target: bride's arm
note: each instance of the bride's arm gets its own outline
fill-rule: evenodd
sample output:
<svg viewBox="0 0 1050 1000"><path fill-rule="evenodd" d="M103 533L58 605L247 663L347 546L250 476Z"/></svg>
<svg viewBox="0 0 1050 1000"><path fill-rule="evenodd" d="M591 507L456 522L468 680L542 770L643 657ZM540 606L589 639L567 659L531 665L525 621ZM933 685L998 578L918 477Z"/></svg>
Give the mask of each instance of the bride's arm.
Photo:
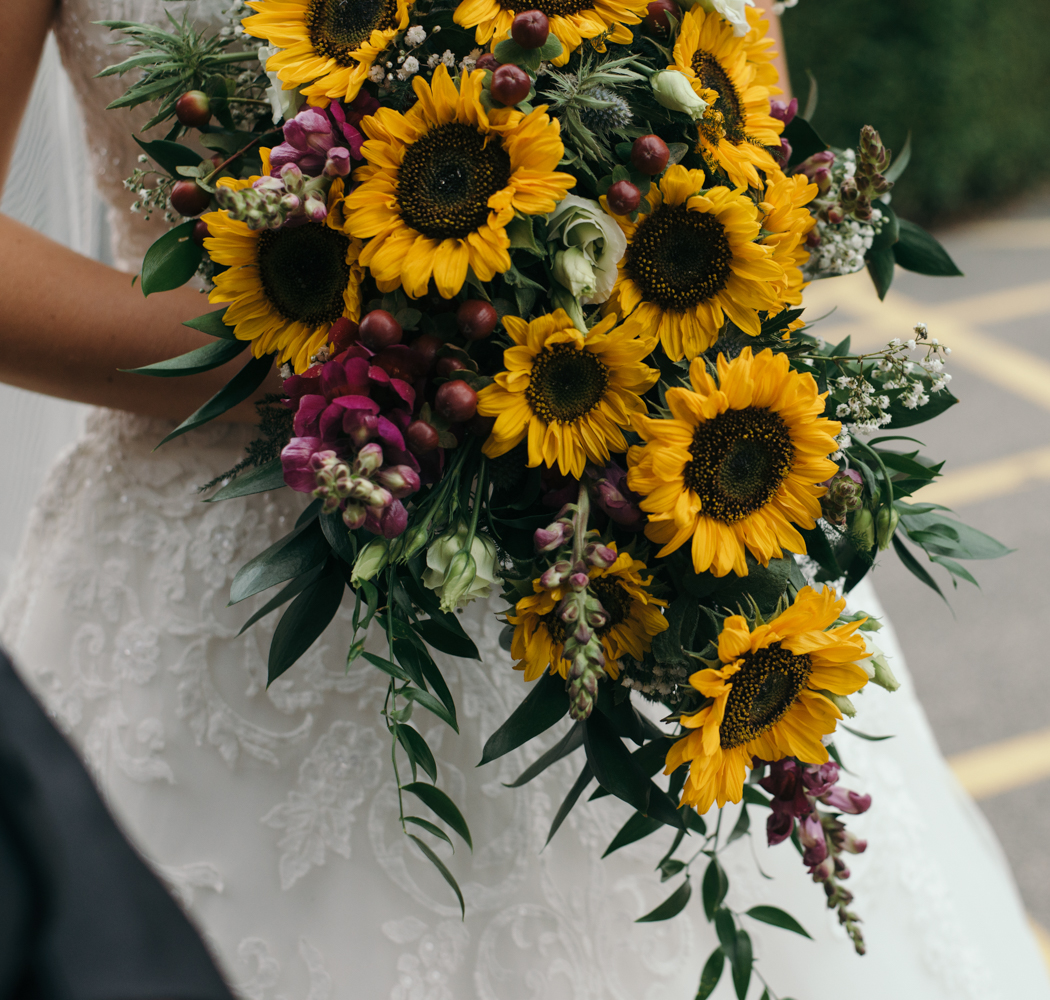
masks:
<svg viewBox="0 0 1050 1000"><path fill-rule="evenodd" d="M0 214L0 381L62 398L160 417L183 418L217 391L246 362L246 354L220 369L190 377L165 379L123 374L118 369L142 366L189 351L214 339L180 325L183 321L210 310L206 297L189 288L144 297L129 275L79 255L6 216ZM49 0L0 0L0 187L4 181L52 15ZM248 402L227 414L228 419L254 419L254 408ZM279 382L274 372L263 391L276 391ZM64 192L54 191L51 196L61 200Z"/></svg>

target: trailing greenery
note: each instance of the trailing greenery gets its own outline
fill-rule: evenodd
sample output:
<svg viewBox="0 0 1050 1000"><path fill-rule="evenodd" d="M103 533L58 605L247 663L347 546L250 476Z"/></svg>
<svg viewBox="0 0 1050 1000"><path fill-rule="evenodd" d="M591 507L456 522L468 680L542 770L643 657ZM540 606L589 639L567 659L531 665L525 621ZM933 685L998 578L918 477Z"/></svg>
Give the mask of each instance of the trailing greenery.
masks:
<svg viewBox="0 0 1050 1000"><path fill-rule="evenodd" d="M1046 107L1050 104L1050 66L1045 57L1046 38L1050 36L1050 5L1043 0L1022 0L1000 5L981 0L928 3L906 0L804 0L782 17L795 94L804 102L809 86L807 71L816 76L821 94L813 124L827 142L837 146L855 145L861 125L874 124L890 147L899 151L911 130L915 154L910 168L892 192L897 212L927 224L1008 199L1050 178L1050 137L1045 124Z"/></svg>

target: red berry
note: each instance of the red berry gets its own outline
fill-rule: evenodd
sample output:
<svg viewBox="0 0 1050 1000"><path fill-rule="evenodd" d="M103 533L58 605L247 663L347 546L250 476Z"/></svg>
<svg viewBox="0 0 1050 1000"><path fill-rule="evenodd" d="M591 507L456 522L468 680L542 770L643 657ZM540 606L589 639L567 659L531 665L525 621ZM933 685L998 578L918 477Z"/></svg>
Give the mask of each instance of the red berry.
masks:
<svg viewBox="0 0 1050 1000"><path fill-rule="evenodd" d="M348 348L359 339L359 329L357 324L343 316L334 321L329 331L328 339L331 346L332 355L340 354Z"/></svg>
<svg viewBox="0 0 1050 1000"><path fill-rule="evenodd" d="M671 0L651 0L647 8L647 13L644 19L644 24L650 31L659 35L666 35L670 30L670 23L668 19L668 13L681 23L682 15L680 7Z"/></svg>
<svg viewBox="0 0 1050 1000"><path fill-rule="evenodd" d="M454 380L441 385L437 391L435 399L435 413L452 423L460 423L470 419L475 414L477 406L477 394L474 389L463 380Z"/></svg>
<svg viewBox="0 0 1050 1000"><path fill-rule="evenodd" d="M371 350L378 351L395 344L400 343L402 336L402 328L393 315L383 309L376 309L366 314L359 323L360 341Z"/></svg>
<svg viewBox="0 0 1050 1000"><path fill-rule="evenodd" d="M199 215L210 206L211 195L192 180L185 179L176 182L173 187L170 196L171 205L180 215L191 218Z"/></svg>
<svg viewBox="0 0 1050 1000"><path fill-rule="evenodd" d="M437 430L431 425L421 420L417 420L408 425L405 435L408 450L416 455L422 455L438 447L439 443L439 436Z"/></svg>
<svg viewBox="0 0 1050 1000"><path fill-rule="evenodd" d="M650 133L634 140L630 157L632 165L641 173L652 176L661 173L667 165L669 158L669 149L667 145L660 137Z"/></svg>
<svg viewBox="0 0 1050 1000"><path fill-rule="evenodd" d="M611 185L606 193L607 203L610 211L617 215L628 215L636 210L640 204L641 198L639 189L630 181L622 180Z"/></svg>
<svg viewBox="0 0 1050 1000"><path fill-rule="evenodd" d="M486 52L478 58L475 65L477 69L495 71L500 64L491 52Z"/></svg>
<svg viewBox="0 0 1050 1000"><path fill-rule="evenodd" d="M458 357L451 355L443 357L437 361L436 372L437 376L448 378L456 371L468 370L466 364Z"/></svg>
<svg viewBox="0 0 1050 1000"><path fill-rule="evenodd" d="M481 300L467 300L460 305L457 314L457 323L460 331L466 339L471 341L483 339L491 334L495 328L498 321L498 315L494 307L488 302Z"/></svg>
<svg viewBox="0 0 1050 1000"><path fill-rule="evenodd" d="M196 90L184 93L176 102L175 107L176 116L181 125L201 129L209 123L212 116L209 97L203 92Z"/></svg>
<svg viewBox="0 0 1050 1000"><path fill-rule="evenodd" d="M434 365L437 352L444 343L441 339L431 334L422 334L410 343L409 347L422 359L428 369Z"/></svg>
<svg viewBox="0 0 1050 1000"><path fill-rule="evenodd" d="M207 224L199 219L195 224L191 236L192 240L199 246L204 246L204 240L210 236L210 232Z"/></svg>
<svg viewBox="0 0 1050 1000"><path fill-rule="evenodd" d="M516 65L510 64L502 64L494 72L491 84L491 93L494 99L507 106L514 106L525 100L528 96L531 89L531 79L528 73Z"/></svg>
<svg viewBox="0 0 1050 1000"><path fill-rule="evenodd" d="M538 10L529 10L518 14L514 17L511 28L511 35L513 39L521 48L530 50L542 47L547 40L550 31L549 20L545 14Z"/></svg>

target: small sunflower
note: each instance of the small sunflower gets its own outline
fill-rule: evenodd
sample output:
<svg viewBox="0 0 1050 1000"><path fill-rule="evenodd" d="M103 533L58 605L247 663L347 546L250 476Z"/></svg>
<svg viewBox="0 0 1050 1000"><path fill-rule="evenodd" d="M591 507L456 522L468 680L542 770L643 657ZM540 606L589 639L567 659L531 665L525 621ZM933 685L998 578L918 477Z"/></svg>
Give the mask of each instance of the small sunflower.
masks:
<svg viewBox="0 0 1050 1000"><path fill-rule="evenodd" d="M806 207L817 195L819 189L803 175L786 176L779 169L769 172L762 202L757 206L763 217L761 224L764 234L759 242L772 248L774 260L783 268L785 279L780 289L779 298L784 307L801 305L805 284L800 267L810 258L805 239L816 224L816 220Z"/></svg>
<svg viewBox="0 0 1050 1000"><path fill-rule="evenodd" d="M774 258L773 249L759 244L760 222L755 205L744 193L720 186L703 191L704 172L673 165L647 195L652 208L635 222L624 216L614 216L628 239L628 247L618 266L618 276L606 309L625 317L632 314L642 326L655 332L670 360L692 359L715 343L726 316L748 335L760 333L759 311L778 311L782 306L776 290L785 283L784 269Z"/></svg>
<svg viewBox="0 0 1050 1000"><path fill-rule="evenodd" d="M563 48L562 54L552 61L557 66L564 65L584 40L588 40L600 52L606 52L606 42L625 44L632 42L633 36L627 25L638 25L647 12L648 0L530 0L519 2L512 0L463 0L457 8L454 17L455 22L465 28L476 27L475 38L479 45L500 41L507 37L516 14L527 10L539 10L549 18L551 32L558 38Z"/></svg>
<svg viewBox="0 0 1050 1000"><path fill-rule="evenodd" d="M245 19L243 25L248 34L265 40L279 50L267 60L266 70L277 73L286 90L300 88L312 105L326 106L332 99L350 102L356 97L372 66L396 35L408 25L408 10L415 0L254 0L247 0L247 5L258 13Z"/></svg>
<svg viewBox="0 0 1050 1000"><path fill-rule="evenodd" d="M251 230L245 222L231 219L225 210L203 215L210 233L204 244L212 260L228 268L215 276L209 302L229 303L224 322L234 327L236 339L252 341L252 353L258 358L278 351L278 364L289 360L297 373L309 368L310 358L326 342L331 325L341 316L356 322L360 318L362 269L358 265L361 242L347 237L336 226L338 201L342 198L343 183L337 178L330 191L328 221L264 231ZM236 190L250 186L257 177L225 183Z"/></svg>
<svg viewBox="0 0 1050 1000"><path fill-rule="evenodd" d="M659 609L667 603L649 594L647 588L653 578L640 576L647 569L644 562L634 559L627 553L620 553L614 563L606 569L593 567L589 570L590 588L610 617L608 623L597 630L606 658L605 670L614 679L619 675L619 658L625 655L640 660L650 648L652 637L666 629L668 624ZM566 626L558 615L558 606L567 593L565 588L544 589L537 578L533 583L535 593L518 601L514 614L508 614L507 621L515 627L511 652L519 661L515 668L524 670L524 681L530 682L540 677L547 668L565 678L570 664L563 657L564 644L567 637Z"/></svg>
<svg viewBox="0 0 1050 1000"><path fill-rule="evenodd" d="M635 427L646 443L629 449L628 486L644 497L640 507L648 514L647 537L663 546L657 556L666 556L690 540L694 571L747 576L746 549L765 567L772 557L782 557L782 547L804 554L805 542L791 522L810 530L821 515L819 499L825 491L819 484L834 474L838 467L826 457L838 448L834 438L842 425L823 418L824 400L812 376L791 371L786 355L766 350L754 357L749 346L731 362L719 355L717 386L699 358L689 368L693 391L675 386L665 393L672 419L636 418Z"/></svg>
<svg viewBox="0 0 1050 1000"><path fill-rule="evenodd" d="M743 38L734 36L732 26L717 13L706 13L698 3L685 14L673 53L674 64L667 68L678 70L688 78L697 94L710 102L712 90L718 95L699 123L699 149L711 169L723 171L734 185L762 188L759 172L775 169L776 164L767 147L779 147L783 123L770 115L770 94L780 90L771 84L775 78L765 37L768 24L753 11L747 11L752 28Z"/></svg>
<svg viewBox="0 0 1050 1000"><path fill-rule="evenodd" d="M633 323L617 327L615 316L606 317L585 334L577 330L564 310L559 310L529 322L515 317L505 316L502 322L514 345L503 352L506 369L479 393L478 414L497 418L483 451L491 459L503 455L527 437L529 467L557 465L562 474L580 478L588 461L604 465L612 451L624 451L628 448L622 431L646 410L640 396L658 380L659 372L641 363L654 347L651 339L639 337Z"/></svg>
<svg viewBox="0 0 1050 1000"><path fill-rule="evenodd" d="M361 147L366 163L354 173L359 185L345 200L345 231L356 237L371 237L360 257L384 293L402 286L410 297L424 296L432 275L442 297L451 298L463 287L469 267L481 282L510 269L509 240L505 227L516 215L550 214L576 181L570 174L554 172L564 153L557 121L552 121L541 106L526 116L512 108L486 112L480 101L485 71L462 75L458 92L444 65L438 65L430 85L418 75L412 83L418 100L405 115L384 107L360 124L368 139Z"/></svg>
<svg viewBox="0 0 1050 1000"><path fill-rule="evenodd" d="M740 802L745 778L754 756L771 762L791 755L806 763L821 764L829 759L821 737L833 732L843 715L823 692L846 696L864 687L869 676L857 661L867 658L864 639L855 633L862 621L829 628L844 610L846 602L826 586L821 593L805 586L784 614L751 630L746 619L738 615L726 619L718 641L719 667L701 670L689 677L691 686L713 702L680 722L693 731L673 745L666 759L667 774L688 762L691 768L680 800L703 814L715 803Z"/></svg>

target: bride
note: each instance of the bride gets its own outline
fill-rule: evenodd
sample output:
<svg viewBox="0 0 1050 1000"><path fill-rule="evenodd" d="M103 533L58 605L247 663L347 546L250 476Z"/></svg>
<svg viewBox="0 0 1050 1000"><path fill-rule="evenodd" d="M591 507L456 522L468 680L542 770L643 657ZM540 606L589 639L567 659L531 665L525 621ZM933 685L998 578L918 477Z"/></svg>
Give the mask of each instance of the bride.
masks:
<svg viewBox="0 0 1050 1000"><path fill-rule="evenodd" d="M6 167L47 32L53 29L87 123L88 151L76 168L94 175L110 207L113 268L91 261L0 215L0 378L14 386L94 405L80 439L59 459L37 501L0 612L0 633L37 692L83 754L118 819L196 919L238 994L258 1000L644 1000L690 1000L715 937L697 901L669 923L633 924L668 893L653 870L670 837L656 836L600 860L602 849L630 811L611 797L578 806L550 845L543 847L552 816L575 774L565 761L518 790L503 787L540 753L534 745L478 770L482 745L525 691L499 643L498 602L477 601L468 614L481 661L440 660L461 711L461 736L435 722L425 737L439 755L442 782L473 822L474 846L447 859L467 898L465 921L437 873L399 832L387 741L376 716L387 685L371 665L344 667L350 626L345 616L286 674L267 689L265 656L274 623L270 617L239 634L253 607L225 607L235 569L291 528L304 503L289 490L207 505L195 489L236 463L252 434L250 405L152 452L168 429L226 382L225 370L169 381L119 373L191 349L207 339L179 324L207 309L198 291L185 289L144 298L128 279L162 226L129 213L122 181L135 168L140 112L104 112L122 85L94 74L118 59L101 18L163 21L159 0L5 0L0 9L0 178ZM759 923L750 928L770 996L822 1000L905 996L933 1000L1050 997L1050 989L998 844L944 766L891 634L882 642L903 685L894 696L878 688L863 697L864 728L896 737L876 746L843 733L837 741L855 788L873 796L873 808L850 824L870 845L856 860L850 884L869 950L859 958L791 847L768 850L763 836L742 838L726 856L734 908L776 903L801 920L813 942ZM195 0L187 5L201 26L217 25L225 0ZM876 595L864 584L853 595L854 604L878 614ZM45 190L45 199L70 199L70 190ZM29 123L37 129L59 128L58 120ZM714 996L733 993L727 975Z"/></svg>

